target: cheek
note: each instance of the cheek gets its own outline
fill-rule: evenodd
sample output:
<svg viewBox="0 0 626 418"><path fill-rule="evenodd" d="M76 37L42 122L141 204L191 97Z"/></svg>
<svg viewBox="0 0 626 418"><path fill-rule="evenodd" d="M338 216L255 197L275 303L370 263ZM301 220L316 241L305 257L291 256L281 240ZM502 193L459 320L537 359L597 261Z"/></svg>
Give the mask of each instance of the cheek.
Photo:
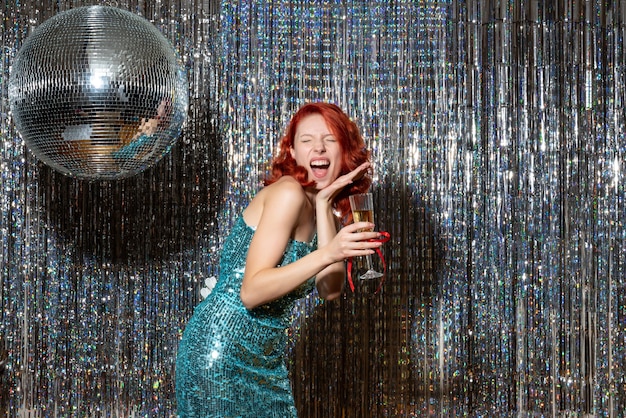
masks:
<svg viewBox="0 0 626 418"><path fill-rule="evenodd" d="M338 151L335 156L335 163L338 168L338 170L341 170L343 166L343 160L341 151Z"/></svg>
<svg viewBox="0 0 626 418"><path fill-rule="evenodd" d="M334 172L334 177L337 178L342 174L342 169L341 164L339 164L335 167Z"/></svg>

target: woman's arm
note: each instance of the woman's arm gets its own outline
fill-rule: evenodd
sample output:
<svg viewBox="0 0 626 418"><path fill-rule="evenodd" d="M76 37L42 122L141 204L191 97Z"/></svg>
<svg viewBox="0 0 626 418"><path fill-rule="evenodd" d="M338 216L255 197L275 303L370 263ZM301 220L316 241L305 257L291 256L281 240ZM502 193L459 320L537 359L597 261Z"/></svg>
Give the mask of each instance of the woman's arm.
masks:
<svg viewBox="0 0 626 418"><path fill-rule="evenodd" d="M340 297L345 279L345 267L344 258L341 258L323 268L316 276L316 285L319 295L323 298L330 300ZM322 248L329 244L335 237L339 228L337 219L332 210L332 205L324 199L316 199L317 234L318 242L318 247Z"/></svg>
<svg viewBox="0 0 626 418"><path fill-rule="evenodd" d="M379 243L363 242L378 235L374 232L356 232L361 228L372 227L372 224L362 223L352 224L333 234L331 239L319 246L317 250L294 262L281 267L277 267L300 219L301 213L309 203L305 194L300 185L294 182L280 182L273 185L266 195L261 216L250 245L240 296L244 306L249 309L259 306L284 296L327 267L336 264L342 266L344 258L372 254Z"/></svg>
<svg viewBox="0 0 626 418"><path fill-rule="evenodd" d="M318 244L320 247L324 246L328 243L336 236L338 228L338 221L333 212L333 208L332 203L335 197L340 191L362 175L370 168L371 164L368 161L351 172L338 178L330 185L319 192L316 197L316 210L317 222ZM344 260L342 259L326 267L316 275L316 283L319 295L326 299L335 299L341 294L345 280L345 270Z"/></svg>
<svg viewBox="0 0 626 418"><path fill-rule="evenodd" d="M292 239L302 217L302 212L307 210L308 201L303 189L295 180L284 179L264 189L259 219L248 251L244 276L241 289L241 298L244 305L249 309L256 307L285 295L296 288L315 274L314 269L307 265L297 268L301 263L292 263L289 268L277 267L283 256L290 239ZM260 202L252 202L250 206L256 203L256 212ZM321 267L323 261L319 260Z"/></svg>

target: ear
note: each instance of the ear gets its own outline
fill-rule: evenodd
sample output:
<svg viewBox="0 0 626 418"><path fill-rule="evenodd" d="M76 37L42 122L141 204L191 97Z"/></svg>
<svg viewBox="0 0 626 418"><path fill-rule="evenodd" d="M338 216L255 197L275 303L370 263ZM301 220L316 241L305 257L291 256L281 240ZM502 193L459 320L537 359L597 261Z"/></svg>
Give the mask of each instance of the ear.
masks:
<svg viewBox="0 0 626 418"><path fill-rule="evenodd" d="M290 149L289 149L291 157L295 160L295 151L293 147L294 146L290 146Z"/></svg>

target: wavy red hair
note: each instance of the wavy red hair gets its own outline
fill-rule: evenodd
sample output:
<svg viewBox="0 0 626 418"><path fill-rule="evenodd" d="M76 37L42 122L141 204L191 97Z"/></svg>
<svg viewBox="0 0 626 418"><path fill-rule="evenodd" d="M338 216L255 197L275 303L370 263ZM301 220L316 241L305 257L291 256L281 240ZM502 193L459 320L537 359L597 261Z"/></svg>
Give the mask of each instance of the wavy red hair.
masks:
<svg viewBox="0 0 626 418"><path fill-rule="evenodd" d="M305 168L297 165L290 152L293 146L298 125L303 118L312 114L320 114L325 120L327 125L340 145L342 152L341 170L340 175L347 174L365 162L369 161L370 153L366 148L361 134L356 124L336 105L324 102L314 102L303 105L293 116L279 145L279 153L273 161L271 167L271 174L265 181L265 185L272 184L285 175L293 176L304 188L315 186L315 182L309 179ZM335 199L334 206L344 223L349 223L352 219L348 196L352 194L367 192L371 184L371 177L367 173L342 190Z"/></svg>

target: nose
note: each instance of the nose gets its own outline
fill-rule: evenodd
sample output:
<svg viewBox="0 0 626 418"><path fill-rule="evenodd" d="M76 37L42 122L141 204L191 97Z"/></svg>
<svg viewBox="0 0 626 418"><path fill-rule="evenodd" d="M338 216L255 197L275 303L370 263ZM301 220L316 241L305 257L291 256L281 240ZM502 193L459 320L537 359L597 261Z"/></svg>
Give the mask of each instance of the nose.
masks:
<svg viewBox="0 0 626 418"><path fill-rule="evenodd" d="M314 150L321 153L325 151L325 144L323 139L319 138L314 141Z"/></svg>

